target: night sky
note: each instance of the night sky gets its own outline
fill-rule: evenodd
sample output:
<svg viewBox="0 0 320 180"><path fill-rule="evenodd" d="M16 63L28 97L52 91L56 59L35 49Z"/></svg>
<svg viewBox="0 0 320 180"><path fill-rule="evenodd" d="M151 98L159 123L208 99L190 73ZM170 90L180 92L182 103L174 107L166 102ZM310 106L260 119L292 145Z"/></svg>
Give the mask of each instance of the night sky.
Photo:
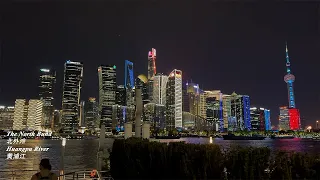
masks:
<svg viewBox="0 0 320 180"><path fill-rule="evenodd" d="M260 106L271 109L272 123L277 125L278 106L288 105L286 83L282 80L286 72L285 62L285 44L287 40L292 71L296 78L295 87L296 103L302 115L310 125L314 125L316 119L320 119L319 107L320 101L320 85L319 81L320 51L319 33L320 29L320 6L316 3L242 3L215 1L177 0L173 2L166 0L149 0L80 1L16 1L12 3L1 0L0 5L0 36L2 43L2 58L0 66L0 105L14 105L15 98L38 98L38 77L40 68L54 68L57 72L57 82L55 92L55 104L59 109L61 105L63 70L64 60L82 61L84 65L84 78L81 99L86 101L89 96L98 97L98 84L97 67L101 64L117 64L117 80L119 85L124 83L124 59L134 62L135 76L139 74L147 74L147 52L153 47L157 49L157 71L168 74L175 68L183 71L183 79L199 83L201 88L208 90L220 90L224 93L230 94L234 91L239 94L245 94L250 96L252 106Z"/></svg>

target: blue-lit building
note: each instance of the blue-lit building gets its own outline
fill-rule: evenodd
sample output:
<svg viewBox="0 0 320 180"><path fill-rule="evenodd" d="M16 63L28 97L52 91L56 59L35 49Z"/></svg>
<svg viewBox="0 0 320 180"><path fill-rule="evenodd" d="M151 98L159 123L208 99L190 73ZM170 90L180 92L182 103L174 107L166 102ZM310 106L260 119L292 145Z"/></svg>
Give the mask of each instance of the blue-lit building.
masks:
<svg viewBox="0 0 320 180"><path fill-rule="evenodd" d="M271 125L270 114L270 110L266 109L264 110L265 120L265 130L267 131L271 130Z"/></svg>
<svg viewBox="0 0 320 180"><path fill-rule="evenodd" d="M125 75L124 84L126 92L126 105L129 106L133 105L134 104L133 95L133 90L135 85L133 69L133 63L131 61L127 60L125 60Z"/></svg>
<svg viewBox="0 0 320 180"><path fill-rule="evenodd" d="M295 102L295 98L294 93L293 84L295 80L295 76L291 73L290 62L288 52L287 43L286 45L286 65L287 73L284 77L284 81L287 83L288 97L289 104L289 108L296 108Z"/></svg>
<svg viewBox="0 0 320 180"><path fill-rule="evenodd" d="M271 130L270 114L270 110L263 108L251 107L253 108L250 108L251 127L251 130L256 131L266 131Z"/></svg>
<svg viewBox="0 0 320 180"><path fill-rule="evenodd" d="M246 130L250 131L251 129L250 110L250 100L249 96L245 95L238 95L235 93L234 92L231 96L231 117L235 118L236 122L237 123L232 123L234 127L231 129L238 130Z"/></svg>
<svg viewBox="0 0 320 180"><path fill-rule="evenodd" d="M251 130L251 126L250 113L250 100L249 96L245 95L243 95L242 98L243 113L244 123L244 128L248 130Z"/></svg>

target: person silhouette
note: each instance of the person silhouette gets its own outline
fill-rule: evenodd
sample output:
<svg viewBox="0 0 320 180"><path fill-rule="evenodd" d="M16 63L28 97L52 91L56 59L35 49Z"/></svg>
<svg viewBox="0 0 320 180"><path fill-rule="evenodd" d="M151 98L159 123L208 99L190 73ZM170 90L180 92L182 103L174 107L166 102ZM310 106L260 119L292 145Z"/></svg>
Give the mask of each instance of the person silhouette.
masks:
<svg viewBox="0 0 320 180"><path fill-rule="evenodd" d="M32 176L31 180L58 180L58 179L57 175L51 172L51 165L49 159L42 159L39 165L40 172L37 173Z"/></svg>

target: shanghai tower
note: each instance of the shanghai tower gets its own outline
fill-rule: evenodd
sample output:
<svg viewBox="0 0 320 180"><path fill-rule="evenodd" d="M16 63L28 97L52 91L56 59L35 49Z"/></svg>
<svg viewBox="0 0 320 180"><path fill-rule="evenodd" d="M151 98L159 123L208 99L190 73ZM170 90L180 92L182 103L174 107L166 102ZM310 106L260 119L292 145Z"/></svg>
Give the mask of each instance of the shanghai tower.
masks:
<svg viewBox="0 0 320 180"><path fill-rule="evenodd" d="M156 73L156 49L152 48L152 49L153 50L149 51L148 56L148 79L151 79Z"/></svg>
<svg viewBox="0 0 320 180"><path fill-rule="evenodd" d="M156 49L154 48L152 48L151 51L148 52L148 83L147 88L148 86L148 91L149 101L153 102L153 93L154 85L153 80L154 82L154 77L156 74Z"/></svg>
<svg viewBox="0 0 320 180"><path fill-rule="evenodd" d="M290 62L288 52L287 43L286 45L286 73L288 73L284 76L284 80L287 84L288 97L289 107L288 113L289 117L289 126L291 130L299 130L300 128L300 114L298 109L296 108L295 99L294 93L293 84L295 80L295 76L291 73Z"/></svg>

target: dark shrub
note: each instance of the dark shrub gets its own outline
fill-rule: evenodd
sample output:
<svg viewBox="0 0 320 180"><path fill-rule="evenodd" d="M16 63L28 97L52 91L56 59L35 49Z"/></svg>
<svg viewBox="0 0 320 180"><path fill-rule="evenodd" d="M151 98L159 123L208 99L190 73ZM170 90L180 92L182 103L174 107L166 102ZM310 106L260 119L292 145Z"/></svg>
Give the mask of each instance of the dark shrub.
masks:
<svg viewBox="0 0 320 180"><path fill-rule="evenodd" d="M233 147L225 154L226 158L225 159L225 165L229 173L228 175L228 179L249 179L251 180L266 179L266 175L265 171L268 167L269 166L268 161L270 157L270 150L267 148L253 148L249 147L245 148L241 147Z"/></svg>
<svg viewBox="0 0 320 180"><path fill-rule="evenodd" d="M318 156L297 153L277 152L271 157L270 149L266 148L238 147L233 147L223 154L219 146L210 144L205 145L195 144L187 144L183 142L169 143L149 142L149 141L136 138L130 138L126 140L115 140L112 149L110 156L111 175L115 180L124 179L187 179L200 180L223 179L263 180L274 179L278 180L313 179L320 179L320 157ZM223 176L224 167L226 167L228 172L228 177ZM270 169L269 173L265 172L266 169Z"/></svg>

